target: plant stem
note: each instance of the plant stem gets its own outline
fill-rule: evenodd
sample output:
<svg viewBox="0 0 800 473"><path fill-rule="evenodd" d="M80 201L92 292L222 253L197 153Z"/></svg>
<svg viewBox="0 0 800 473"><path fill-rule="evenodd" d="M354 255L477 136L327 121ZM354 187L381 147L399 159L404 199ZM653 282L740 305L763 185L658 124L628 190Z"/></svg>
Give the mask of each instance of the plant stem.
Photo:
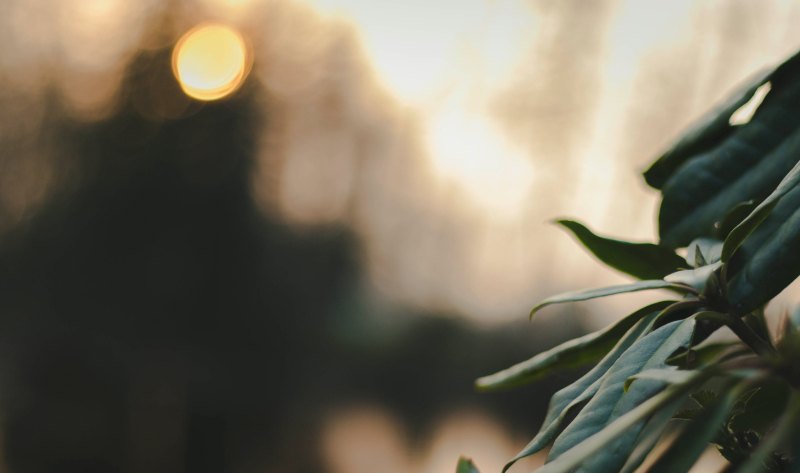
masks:
<svg viewBox="0 0 800 473"><path fill-rule="evenodd" d="M777 354L775 349L770 342L763 339L742 321L741 318L734 316L729 316L727 322L728 327L746 344L758 355L772 357Z"/></svg>

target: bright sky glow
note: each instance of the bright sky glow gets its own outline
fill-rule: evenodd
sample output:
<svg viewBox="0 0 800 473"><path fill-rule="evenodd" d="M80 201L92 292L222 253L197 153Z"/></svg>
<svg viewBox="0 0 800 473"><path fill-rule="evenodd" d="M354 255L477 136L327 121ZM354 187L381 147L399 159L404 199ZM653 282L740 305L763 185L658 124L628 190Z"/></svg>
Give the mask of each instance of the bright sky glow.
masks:
<svg viewBox="0 0 800 473"><path fill-rule="evenodd" d="M461 0L390 2L355 0L315 0L313 4L329 14L340 15L354 23L378 78L396 100L416 114L422 124L431 170L443 185L452 186L464 197L461 201L481 215L504 219L519 217L533 182L532 159L497 126L488 110L495 94L513 77L513 71L525 58L519 53L533 42L536 20L530 7L523 0Z"/></svg>
<svg viewBox="0 0 800 473"><path fill-rule="evenodd" d="M240 87L250 70L251 56L243 37L235 29L219 24L208 24L196 27L185 34L177 43L173 52L173 69L176 77L185 93L193 98L204 101L216 100L228 96Z"/></svg>

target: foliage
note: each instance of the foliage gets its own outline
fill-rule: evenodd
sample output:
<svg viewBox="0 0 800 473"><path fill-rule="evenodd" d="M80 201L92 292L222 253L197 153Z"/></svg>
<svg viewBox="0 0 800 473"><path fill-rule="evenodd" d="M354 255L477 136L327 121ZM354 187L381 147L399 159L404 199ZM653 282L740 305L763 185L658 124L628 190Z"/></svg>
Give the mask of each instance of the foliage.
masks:
<svg viewBox="0 0 800 473"><path fill-rule="evenodd" d="M800 53L774 69L759 75L690 129L644 173L647 183L662 192L658 244L634 243L598 236L577 221L559 220L598 260L639 280L630 284L568 293L548 298L534 307L530 316L548 305L579 301L639 290L668 289L677 294L675 300L659 302L639 310L603 330L567 342L512 367L477 380L478 389L489 391L525 384L564 369L594 365L585 375L553 395L541 430L522 451L506 465L504 472L518 460L550 447L542 473L576 472L591 473L634 472L644 464L649 472L687 472L710 443L731 463L727 470L742 473L800 471L800 309L785 315L780 336L771 335L764 317L764 306L800 274ZM766 89L766 95L747 123L736 123L731 117ZM732 341L712 342L707 338L724 327L737 336ZM459 471L478 471L464 464Z"/></svg>

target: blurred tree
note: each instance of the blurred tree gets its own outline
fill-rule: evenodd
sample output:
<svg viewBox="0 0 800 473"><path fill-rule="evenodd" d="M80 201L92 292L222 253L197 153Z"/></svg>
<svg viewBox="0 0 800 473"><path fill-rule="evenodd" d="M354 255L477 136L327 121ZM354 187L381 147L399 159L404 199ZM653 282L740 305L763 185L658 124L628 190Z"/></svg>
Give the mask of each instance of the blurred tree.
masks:
<svg viewBox="0 0 800 473"><path fill-rule="evenodd" d="M128 70L115 113L106 120L86 125L67 120L54 99L49 112L59 146L59 188L37 212L3 236L0 245L0 329L5 449L8 466L15 472L220 472L270 468L293 472L324 472L317 443L321 418L338 405L366 399L386 404L419 433L440 413L474 401L468 389L476 364L487 368L518 359L535 339L511 327L484 334L451 319L394 313L408 321L399 333L388 337L372 325L360 293L356 245L351 235L335 227L299 233L257 210L248 191L254 144L268 99L253 82L231 100L202 104L184 98L171 76L168 51L142 52ZM518 412L534 413L546 401L547 389L499 396L488 406L518 428L527 428Z"/></svg>

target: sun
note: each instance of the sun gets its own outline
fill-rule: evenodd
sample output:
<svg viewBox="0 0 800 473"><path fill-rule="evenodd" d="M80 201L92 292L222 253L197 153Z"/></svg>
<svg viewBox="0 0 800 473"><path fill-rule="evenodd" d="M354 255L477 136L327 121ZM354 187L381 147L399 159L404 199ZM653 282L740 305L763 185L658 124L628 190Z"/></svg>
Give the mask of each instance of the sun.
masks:
<svg viewBox="0 0 800 473"><path fill-rule="evenodd" d="M204 24L195 27L183 35L177 43L172 53L172 65L175 76L184 92L191 97L203 101L217 100L229 96L241 86L249 73L252 63L252 55L248 45L240 33L231 27L220 24Z"/></svg>

